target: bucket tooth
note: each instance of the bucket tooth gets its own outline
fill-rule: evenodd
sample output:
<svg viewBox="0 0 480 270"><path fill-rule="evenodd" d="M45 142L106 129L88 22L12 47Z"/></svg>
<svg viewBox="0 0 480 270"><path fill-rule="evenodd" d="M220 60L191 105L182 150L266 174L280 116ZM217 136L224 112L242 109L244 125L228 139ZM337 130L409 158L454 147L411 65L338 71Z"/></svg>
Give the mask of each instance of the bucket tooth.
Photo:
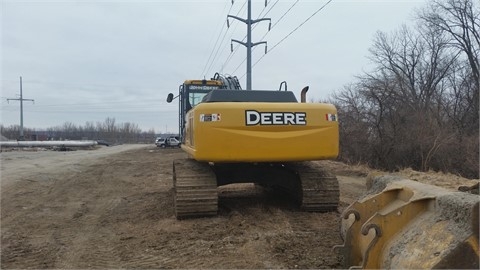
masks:
<svg viewBox="0 0 480 270"><path fill-rule="evenodd" d="M371 194L349 206L342 215L342 231L345 244L333 247L336 251L342 254L345 268L464 268L478 268L479 261L478 228L478 213L479 197L474 195L451 191L412 181L385 176L376 178L377 185L386 187L377 194ZM458 259L460 254L464 254L465 260Z"/></svg>

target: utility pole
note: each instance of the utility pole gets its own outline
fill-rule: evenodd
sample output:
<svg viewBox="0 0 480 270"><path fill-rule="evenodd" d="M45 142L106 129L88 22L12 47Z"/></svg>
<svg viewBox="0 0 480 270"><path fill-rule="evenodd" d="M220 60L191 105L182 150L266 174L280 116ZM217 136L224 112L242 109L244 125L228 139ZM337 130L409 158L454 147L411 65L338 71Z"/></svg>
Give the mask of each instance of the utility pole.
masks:
<svg viewBox="0 0 480 270"><path fill-rule="evenodd" d="M22 87L22 78L20 75L20 98L16 98L16 99L13 98L7 99L7 103L8 102L11 100L16 100L20 101L20 136L19 140L23 141L24 140L23 121L23 101L30 101L34 102L34 100L32 99L25 99L23 98Z"/></svg>
<svg viewBox="0 0 480 270"><path fill-rule="evenodd" d="M247 15L247 19L240 18L236 16L231 15L227 15L227 27L231 26L230 25L228 19L229 18L237 19L247 25L247 43L234 39L231 41L241 44L247 48L247 62L246 66L247 72L246 71L247 79L246 77L247 82L247 86L246 90L252 90L252 80L251 75L252 77L251 56L251 49L255 46L261 44L265 44L265 53L267 53L267 42L263 41L254 43L251 42L251 33L252 31L251 26L258 22L267 20L270 21L269 26L269 31L271 27L271 18L264 18L253 20L251 18L251 0L248 0ZM231 43L231 50L233 53L233 43ZM265 6L267 6L267 0L265 0ZM232 5L234 1L232 0Z"/></svg>

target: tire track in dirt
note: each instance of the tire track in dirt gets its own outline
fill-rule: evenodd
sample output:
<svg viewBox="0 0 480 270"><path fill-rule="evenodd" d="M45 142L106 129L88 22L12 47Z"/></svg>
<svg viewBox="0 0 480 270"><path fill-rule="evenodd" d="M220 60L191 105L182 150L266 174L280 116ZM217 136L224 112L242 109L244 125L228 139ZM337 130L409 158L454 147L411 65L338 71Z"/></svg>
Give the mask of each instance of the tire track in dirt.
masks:
<svg viewBox="0 0 480 270"><path fill-rule="evenodd" d="M107 236L111 236L111 231L100 229L98 221L101 214L112 210L121 202L121 198L108 196L110 192L115 191L116 184L108 183L115 179L105 176L108 165L111 159L106 158L99 164L93 164L79 170L79 165L74 163L76 170L62 170L50 172L46 178L44 174L42 179L28 179L17 181L15 190L22 190L15 196L11 197L2 192L2 206L13 205L17 208L21 208L25 212L14 215L3 215L6 211L2 211L2 266L9 265L21 268L27 267L40 268L50 267L75 268L82 266L88 267L92 266L104 268L113 266L119 258L109 240L101 240ZM8 231L30 231L34 236L15 234L8 238ZM39 241L37 237L46 231L50 232ZM17 224L15 228L4 225L9 223ZM90 261L89 265L82 265L85 260ZM93 252L85 252L85 250L93 250ZM61 263L55 263L59 258ZM5 246L5 242L11 242ZM27 207L22 205L32 205Z"/></svg>
<svg viewBox="0 0 480 270"><path fill-rule="evenodd" d="M331 255L331 246L338 244L338 213L301 213L291 199L251 185L243 186L228 186L220 188L219 213L217 217L176 221L173 209L172 176L172 160L186 155L178 149L159 149L153 146L71 164L75 170L69 168L36 172L21 177L15 183L11 182L9 194L2 191L2 244L2 267L9 268L222 268L337 268L336 258Z"/></svg>
<svg viewBox="0 0 480 270"><path fill-rule="evenodd" d="M2 237L2 246L5 246L8 252L2 253L1 263L3 267L21 260L23 265L35 266L35 268L54 268L55 255L60 248L56 245L52 245L49 241L50 237L48 235L29 240L30 236L23 234L18 234L5 237Z"/></svg>
<svg viewBox="0 0 480 270"><path fill-rule="evenodd" d="M119 256L112 245L105 238L110 238L114 235L110 230L106 230L100 226L99 221L100 216L104 213L112 210L120 203L121 199L116 197L106 196L105 191L111 192L109 185L111 180L107 171L108 167L103 164L98 164L90 167L88 171L77 175L74 184L67 187L69 191L78 190L86 190L83 192L79 192L75 198L76 205L72 211L71 219L65 225L57 236L58 241L69 248L59 255L63 259L56 265L61 268L75 268L79 267L92 268L110 268L115 266L114 262L119 260ZM102 162L107 163L111 161L109 157ZM70 196L72 192L64 192Z"/></svg>

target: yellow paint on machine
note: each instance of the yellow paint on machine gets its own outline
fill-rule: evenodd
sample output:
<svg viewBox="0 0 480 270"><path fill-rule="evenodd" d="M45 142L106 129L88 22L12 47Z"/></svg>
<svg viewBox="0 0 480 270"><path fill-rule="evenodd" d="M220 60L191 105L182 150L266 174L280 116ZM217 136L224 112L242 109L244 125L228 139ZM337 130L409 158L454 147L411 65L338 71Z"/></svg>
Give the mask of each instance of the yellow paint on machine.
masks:
<svg viewBox="0 0 480 270"><path fill-rule="evenodd" d="M202 103L193 108L187 115L183 149L198 161L221 162L264 162L316 160L337 158L339 148L339 134L336 108L332 104L309 103L236 102L214 102L210 103Z"/></svg>
<svg viewBox="0 0 480 270"><path fill-rule="evenodd" d="M221 86L223 85L222 82L215 80L185 80L184 84L189 85L214 85Z"/></svg>

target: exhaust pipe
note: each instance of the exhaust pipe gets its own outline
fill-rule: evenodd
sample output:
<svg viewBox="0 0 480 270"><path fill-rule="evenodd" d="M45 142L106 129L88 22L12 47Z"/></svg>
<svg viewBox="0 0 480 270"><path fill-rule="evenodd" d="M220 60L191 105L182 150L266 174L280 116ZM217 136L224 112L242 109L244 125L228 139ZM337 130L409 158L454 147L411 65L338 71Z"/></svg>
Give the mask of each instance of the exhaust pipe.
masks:
<svg viewBox="0 0 480 270"><path fill-rule="evenodd" d="M301 92L301 103L306 103L306 94L309 89L309 86L307 86L303 88Z"/></svg>

